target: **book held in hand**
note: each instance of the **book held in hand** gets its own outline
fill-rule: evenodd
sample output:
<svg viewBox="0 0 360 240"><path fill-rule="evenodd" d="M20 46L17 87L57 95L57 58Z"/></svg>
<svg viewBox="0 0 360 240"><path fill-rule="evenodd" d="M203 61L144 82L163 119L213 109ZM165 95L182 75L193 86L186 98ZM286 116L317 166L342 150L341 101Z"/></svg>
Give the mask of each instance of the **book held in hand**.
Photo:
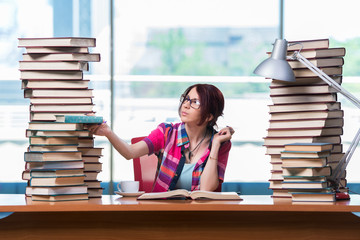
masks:
<svg viewBox="0 0 360 240"><path fill-rule="evenodd" d="M189 198L194 200L199 199L220 200L242 200L242 198L235 192L222 192L200 191L194 191L190 192L184 189L176 189L178 190L174 190L165 192L161 192L145 193L138 197L137 199L140 200L162 199L171 198Z"/></svg>
<svg viewBox="0 0 360 240"><path fill-rule="evenodd" d="M103 117L99 116L94 116L80 115L82 116L76 115L55 115L56 119L56 122L69 123L103 123Z"/></svg>

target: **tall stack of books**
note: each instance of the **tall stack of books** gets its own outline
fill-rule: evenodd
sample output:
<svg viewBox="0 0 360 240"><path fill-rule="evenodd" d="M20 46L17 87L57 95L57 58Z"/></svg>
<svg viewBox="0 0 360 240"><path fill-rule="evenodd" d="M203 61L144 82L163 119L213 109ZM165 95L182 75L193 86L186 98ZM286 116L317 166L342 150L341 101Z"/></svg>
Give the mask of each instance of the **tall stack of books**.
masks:
<svg viewBox="0 0 360 240"><path fill-rule="evenodd" d="M331 152L333 158L341 159L343 149L341 141L341 136L343 132L343 113L340 102L337 101L337 93L326 83L304 65L295 60L290 60L289 63L293 70L296 80L295 82L286 82L273 79L270 86L270 95L273 105L269 105L270 121L267 135L264 139L264 144L267 148L266 153L270 155L272 168L271 170L270 187L273 191L273 197L291 197L291 195L283 185L283 172L281 154L284 149L284 144L295 143L314 143L321 142L334 144ZM295 41L289 42L288 53L289 57L297 50L302 49L300 53L341 85L342 80L342 67L344 63L343 58L345 55L345 48L329 48L329 39L319 39L315 40ZM292 45L294 43L302 43L301 44Z"/></svg>
<svg viewBox="0 0 360 240"><path fill-rule="evenodd" d="M25 134L29 139L28 151L24 153L25 167L23 174L23 179L28 181L26 193L32 200L47 201L85 200L93 196L101 196L100 181L97 180L97 175L101 170L101 164L99 160L101 149L94 147L94 138L86 128L85 123L99 123L103 121L102 117L87 116L87 114L93 115L94 111L93 96L92 89L89 89L89 80L83 80L83 71L89 70L89 62L100 62L100 54L94 53L89 53L89 47L95 47L97 39L91 38L19 38L19 46L27 49L19 63L24 97L30 99L30 105L29 124ZM87 163L91 161L91 168ZM87 182L91 182L90 187Z"/></svg>
<svg viewBox="0 0 360 240"><path fill-rule="evenodd" d="M336 195L329 178L332 174L332 169L337 166L339 159L344 154L338 153L331 153L334 144L329 143L294 143L292 144L286 144L284 148L285 150L281 152L281 156L284 180L282 183L282 187L288 190L292 197L292 201L336 201ZM345 176L341 176L341 184L346 186L346 181Z"/></svg>

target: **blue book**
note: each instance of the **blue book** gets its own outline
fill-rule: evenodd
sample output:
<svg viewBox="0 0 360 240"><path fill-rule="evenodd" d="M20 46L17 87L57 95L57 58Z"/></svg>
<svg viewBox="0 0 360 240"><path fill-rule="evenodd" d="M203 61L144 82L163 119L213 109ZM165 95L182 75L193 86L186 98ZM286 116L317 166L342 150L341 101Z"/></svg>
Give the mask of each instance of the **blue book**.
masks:
<svg viewBox="0 0 360 240"><path fill-rule="evenodd" d="M56 122L69 123L103 123L103 117L99 116L95 116L79 115L55 115L56 117Z"/></svg>

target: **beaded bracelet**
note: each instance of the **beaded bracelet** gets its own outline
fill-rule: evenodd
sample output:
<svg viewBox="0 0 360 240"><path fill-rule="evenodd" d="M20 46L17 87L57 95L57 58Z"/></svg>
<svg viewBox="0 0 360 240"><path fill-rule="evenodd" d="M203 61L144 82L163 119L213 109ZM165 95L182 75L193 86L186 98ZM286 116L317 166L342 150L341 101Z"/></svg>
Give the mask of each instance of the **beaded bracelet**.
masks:
<svg viewBox="0 0 360 240"><path fill-rule="evenodd" d="M218 161L217 160L219 159L209 156L210 159Z"/></svg>

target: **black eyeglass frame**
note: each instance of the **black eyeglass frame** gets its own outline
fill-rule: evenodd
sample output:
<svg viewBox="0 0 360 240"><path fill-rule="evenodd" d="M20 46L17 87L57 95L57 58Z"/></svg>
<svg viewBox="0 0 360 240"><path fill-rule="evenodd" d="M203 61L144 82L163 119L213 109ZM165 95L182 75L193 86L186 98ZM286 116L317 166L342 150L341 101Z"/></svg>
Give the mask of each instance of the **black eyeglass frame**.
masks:
<svg viewBox="0 0 360 240"><path fill-rule="evenodd" d="M186 97L183 93L183 95L181 95L180 99L180 103L182 104L186 103L184 102L186 101L190 103L190 107L194 108L195 109L199 109L201 106L201 104L199 100L197 99L189 99L191 98L187 95Z"/></svg>

